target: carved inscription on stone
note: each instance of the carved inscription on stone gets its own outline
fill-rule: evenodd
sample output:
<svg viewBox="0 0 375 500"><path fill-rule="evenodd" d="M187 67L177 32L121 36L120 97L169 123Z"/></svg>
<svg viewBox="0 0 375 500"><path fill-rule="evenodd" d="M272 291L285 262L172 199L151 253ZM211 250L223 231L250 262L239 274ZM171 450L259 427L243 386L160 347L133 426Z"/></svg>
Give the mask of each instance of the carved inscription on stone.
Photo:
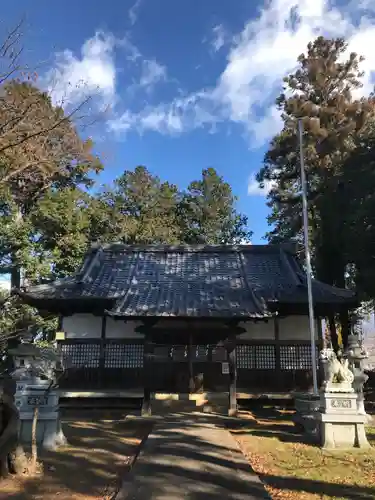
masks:
<svg viewBox="0 0 375 500"><path fill-rule="evenodd" d="M352 401L349 399L333 399L332 398L331 403L332 408L339 408L348 409L352 408Z"/></svg>

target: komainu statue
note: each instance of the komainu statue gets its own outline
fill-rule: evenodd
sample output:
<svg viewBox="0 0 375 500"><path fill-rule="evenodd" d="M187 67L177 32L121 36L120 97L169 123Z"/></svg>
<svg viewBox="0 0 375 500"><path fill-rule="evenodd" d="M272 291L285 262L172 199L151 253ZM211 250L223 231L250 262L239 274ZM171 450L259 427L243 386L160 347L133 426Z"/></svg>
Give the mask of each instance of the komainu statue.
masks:
<svg viewBox="0 0 375 500"><path fill-rule="evenodd" d="M349 363L348 359L338 358L334 350L329 348L321 350L320 356L324 371L324 375L323 390L326 392L354 392L353 386L354 376L352 372L349 368Z"/></svg>

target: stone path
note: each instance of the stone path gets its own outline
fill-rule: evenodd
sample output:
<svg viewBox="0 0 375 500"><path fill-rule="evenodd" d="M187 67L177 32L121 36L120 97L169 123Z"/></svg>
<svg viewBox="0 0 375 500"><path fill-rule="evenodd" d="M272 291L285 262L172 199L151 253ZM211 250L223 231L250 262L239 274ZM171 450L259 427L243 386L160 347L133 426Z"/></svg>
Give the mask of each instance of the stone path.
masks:
<svg viewBox="0 0 375 500"><path fill-rule="evenodd" d="M240 451L232 435L221 425L213 422L209 419L180 417L174 420L166 419L156 424L152 433L147 440L135 465L118 496L118 500L176 500L180 499L203 500L221 500L228 499L241 500L270 499L258 477L253 471Z"/></svg>

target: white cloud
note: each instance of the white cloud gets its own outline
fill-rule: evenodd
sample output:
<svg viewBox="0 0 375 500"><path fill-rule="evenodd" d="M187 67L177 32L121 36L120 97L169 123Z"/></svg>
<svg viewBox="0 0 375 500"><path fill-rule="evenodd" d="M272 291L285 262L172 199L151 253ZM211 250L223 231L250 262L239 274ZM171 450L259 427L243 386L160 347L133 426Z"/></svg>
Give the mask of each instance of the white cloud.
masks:
<svg viewBox="0 0 375 500"><path fill-rule="evenodd" d="M134 113L127 110L119 117L109 122L109 129L114 132L119 133L126 133L131 129L135 129L140 133L149 130L165 134L177 135L187 130L201 127L208 124L212 127L217 123L217 112L216 108L217 104L212 98L209 104L209 97L204 91L193 94L176 98L172 102L165 104L161 104L155 107L149 106L140 112Z"/></svg>
<svg viewBox="0 0 375 500"><path fill-rule="evenodd" d="M134 26L138 19L139 10L141 6L142 0L136 0L132 7L130 8L128 13L129 15L129 19L132 26Z"/></svg>
<svg viewBox="0 0 375 500"><path fill-rule="evenodd" d="M143 87L149 88L153 86L157 83L161 81L166 80L167 76L167 72L166 67L160 64L155 60L144 60L142 64L142 74L140 80L140 86Z"/></svg>
<svg viewBox="0 0 375 500"><path fill-rule="evenodd" d="M277 132L281 124L280 117L274 103L275 98L281 90L282 78L296 67L297 56L306 49L308 42L313 40L320 34L333 37L341 36L346 38L349 43L349 51L353 50L366 57L363 68L366 72L361 93L366 94L371 90L374 83L375 55L372 44L375 37L375 18L370 16L370 9L351 2L336 7L328 0L271 0L259 13L258 17L247 22L242 32L233 39L229 50L225 69L212 86L181 98L158 104L153 108L149 106L137 113L125 112L127 126L123 130L133 127L141 131L149 129L163 133L180 133L206 124L210 126L219 122L230 121L242 125L252 147L258 147L266 142ZM112 130L120 130L125 118L121 116L110 124ZM216 31L216 47L223 48L220 27Z"/></svg>
<svg viewBox="0 0 375 500"><path fill-rule="evenodd" d="M115 38L110 34L103 33L98 31L95 36L84 43L81 49L81 56L74 55L69 49L56 54L55 65L45 76L43 82L50 92L54 103L62 105L66 107L70 105L76 105L89 95L98 99L100 103L106 105L113 104L115 99L116 77L116 71L114 58Z"/></svg>
<svg viewBox="0 0 375 500"><path fill-rule="evenodd" d="M116 86L118 70L115 64L116 49L120 50L125 57L131 73L139 72L138 83L130 83L126 89L129 94L135 89L142 89L149 92L158 82L167 81L167 68L159 63L154 59L145 59L137 47L126 36L122 39L117 39L110 33L98 31L93 37L85 41L78 55L69 50L56 53L53 68L42 78L41 85L48 90L54 103L68 109L80 103L90 96L99 109L109 106L114 107L118 98Z"/></svg>
<svg viewBox="0 0 375 500"><path fill-rule="evenodd" d="M215 53L225 46L228 41L229 37L228 33L222 24L217 24L219 25L214 26L212 30L212 38L210 42L212 48Z"/></svg>
<svg viewBox="0 0 375 500"><path fill-rule="evenodd" d="M255 175L251 175L248 182L248 195L266 197L269 192L274 188L276 184L275 181L265 181L264 185L262 188L259 184L255 177Z"/></svg>

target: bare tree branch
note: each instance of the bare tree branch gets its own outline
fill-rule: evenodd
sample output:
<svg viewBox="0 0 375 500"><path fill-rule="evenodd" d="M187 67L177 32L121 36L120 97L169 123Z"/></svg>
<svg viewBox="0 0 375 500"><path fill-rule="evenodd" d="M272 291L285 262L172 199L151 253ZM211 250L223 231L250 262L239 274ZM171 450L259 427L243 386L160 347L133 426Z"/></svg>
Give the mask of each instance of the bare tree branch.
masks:
<svg viewBox="0 0 375 500"><path fill-rule="evenodd" d="M42 128L35 132L27 135L18 140L5 145L5 146L0 147L0 155L8 149L16 147L34 138L42 135L46 135L54 130L66 122L69 122L74 115L92 98L88 97L86 100L81 103L71 112L68 115L54 123L53 125L47 128ZM0 179L0 183L4 180Z"/></svg>
<svg viewBox="0 0 375 500"><path fill-rule="evenodd" d="M24 24L24 19L22 18L18 23L6 36L4 42L0 46L0 57L4 62L7 69L0 73L0 85L2 84L16 73L22 71L22 67L20 61L21 55L23 52L23 47L20 47L19 44L22 39L23 34L21 30Z"/></svg>

